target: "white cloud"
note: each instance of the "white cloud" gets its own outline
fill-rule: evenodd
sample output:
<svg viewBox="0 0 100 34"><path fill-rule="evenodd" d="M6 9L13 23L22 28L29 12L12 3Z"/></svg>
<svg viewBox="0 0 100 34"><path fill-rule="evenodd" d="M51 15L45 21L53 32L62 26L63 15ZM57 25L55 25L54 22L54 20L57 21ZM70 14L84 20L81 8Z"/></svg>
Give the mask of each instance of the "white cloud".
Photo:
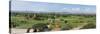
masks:
<svg viewBox="0 0 100 34"><path fill-rule="evenodd" d="M70 10L75 11L80 11L80 8L73 8Z"/></svg>
<svg viewBox="0 0 100 34"><path fill-rule="evenodd" d="M80 11L80 8L64 8L61 10L68 11Z"/></svg>

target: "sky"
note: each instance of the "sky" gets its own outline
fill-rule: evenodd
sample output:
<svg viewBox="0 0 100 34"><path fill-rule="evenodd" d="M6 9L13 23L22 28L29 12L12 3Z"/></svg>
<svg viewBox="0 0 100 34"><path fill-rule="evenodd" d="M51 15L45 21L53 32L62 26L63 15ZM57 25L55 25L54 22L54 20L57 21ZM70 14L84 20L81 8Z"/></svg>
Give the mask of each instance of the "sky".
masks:
<svg viewBox="0 0 100 34"><path fill-rule="evenodd" d="M75 4L71 4L57 3L53 3L43 2L39 2L25 1L12 1L11 4L11 10L16 11L27 11L40 12L60 12L73 13L89 13L87 14L91 13L89 14L95 14L96 12L96 5L87 5Z"/></svg>
<svg viewBox="0 0 100 34"><path fill-rule="evenodd" d="M95 4L99 1L97 0L73 0L75 1L71 0L16 0L19 1L30 1L34 2L35 1L40 2L44 2L57 3L63 3L68 4L68 3L72 4L76 4L89 5L97 5Z"/></svg>

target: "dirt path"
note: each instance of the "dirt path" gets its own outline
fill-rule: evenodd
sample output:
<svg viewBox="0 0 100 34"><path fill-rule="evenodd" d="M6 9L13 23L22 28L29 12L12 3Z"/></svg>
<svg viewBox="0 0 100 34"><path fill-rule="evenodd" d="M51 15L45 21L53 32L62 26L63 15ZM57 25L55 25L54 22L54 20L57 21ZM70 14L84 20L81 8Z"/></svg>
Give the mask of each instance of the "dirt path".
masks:
<svg viewBox="0 0 100 34"><path fill-rule="evenodd" d="M20 29L12 28L11 30L11 34L22 34L26 33L26 30L28 29ZM78 27L71 29L72 30L78 30L84 26L88 24L89 23L84 23L84 24ZM32 32L32 31L31 30L31 32Z"/></svg>
<svg viewBox="0 0 100 34"><path fill-rule="evenodd" d="M78 27L71 29L72 30L78 30L88 24L89 23L84 23L84 24Z"/></svg>
<svg viewBox="0 0 100 34"><path fill-rule="evenodd" d="M28 29L18 29L12 28L11 30L11 34L22 34L26 33L26 30Z"/></svg>

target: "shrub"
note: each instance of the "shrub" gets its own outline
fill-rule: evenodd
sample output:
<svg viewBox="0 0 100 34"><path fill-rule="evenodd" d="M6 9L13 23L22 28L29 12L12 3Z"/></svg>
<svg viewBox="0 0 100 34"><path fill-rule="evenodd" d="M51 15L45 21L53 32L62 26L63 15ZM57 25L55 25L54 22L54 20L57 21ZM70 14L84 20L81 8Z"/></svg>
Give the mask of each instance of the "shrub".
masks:
<svg viewBox="0 0 100 34"><path fill-rule="evenodd" d="M69 30L73 28L69 25L67 24L63 24L65 25L62 25L61 29L64 30Z"/></svg>
<svg viewBox="0 0 100 34"><path fill-rule="evenodd" d="M48 24L44 23L37 23L32 26L34 28L39 28L44 27Z"/></svg>

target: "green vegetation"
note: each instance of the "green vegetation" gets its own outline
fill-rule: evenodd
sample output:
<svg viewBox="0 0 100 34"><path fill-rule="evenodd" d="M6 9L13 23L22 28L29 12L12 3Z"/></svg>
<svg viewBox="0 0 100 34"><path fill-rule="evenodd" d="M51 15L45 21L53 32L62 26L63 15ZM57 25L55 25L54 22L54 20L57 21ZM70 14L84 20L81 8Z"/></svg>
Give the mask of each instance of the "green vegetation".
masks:
<svg viewBox="0 0 100 34"><path fill-rule="evenodd" d="M89 23L82 28L80 29L87 29L92 28L96 28L96 24L94 23Z"/></svg>
<svg viewBox="0 0 100 34"><path fill-rule="evenodd" d="M60 19L61 28L62 30L68 30L73 28L81 26L82 24L84 24L84 23L89 23L82 28L80 29L96 28L96 15L73 15L73 14L42 14L40 13L40 14L35 13L33 14L33 13L11 13L11 24L10 25L11 25L11 28L29 28L29 27L32 27L33 25L37 27L40 27L43 26L43 24L51 23L51 28L56 28L54 27L55 24L54 24L55 23L55 19ZM52 22L49 21L50 18ZM37 23L38 23L38 24ZM37 24L37 25L36 25Z"/></svg>

